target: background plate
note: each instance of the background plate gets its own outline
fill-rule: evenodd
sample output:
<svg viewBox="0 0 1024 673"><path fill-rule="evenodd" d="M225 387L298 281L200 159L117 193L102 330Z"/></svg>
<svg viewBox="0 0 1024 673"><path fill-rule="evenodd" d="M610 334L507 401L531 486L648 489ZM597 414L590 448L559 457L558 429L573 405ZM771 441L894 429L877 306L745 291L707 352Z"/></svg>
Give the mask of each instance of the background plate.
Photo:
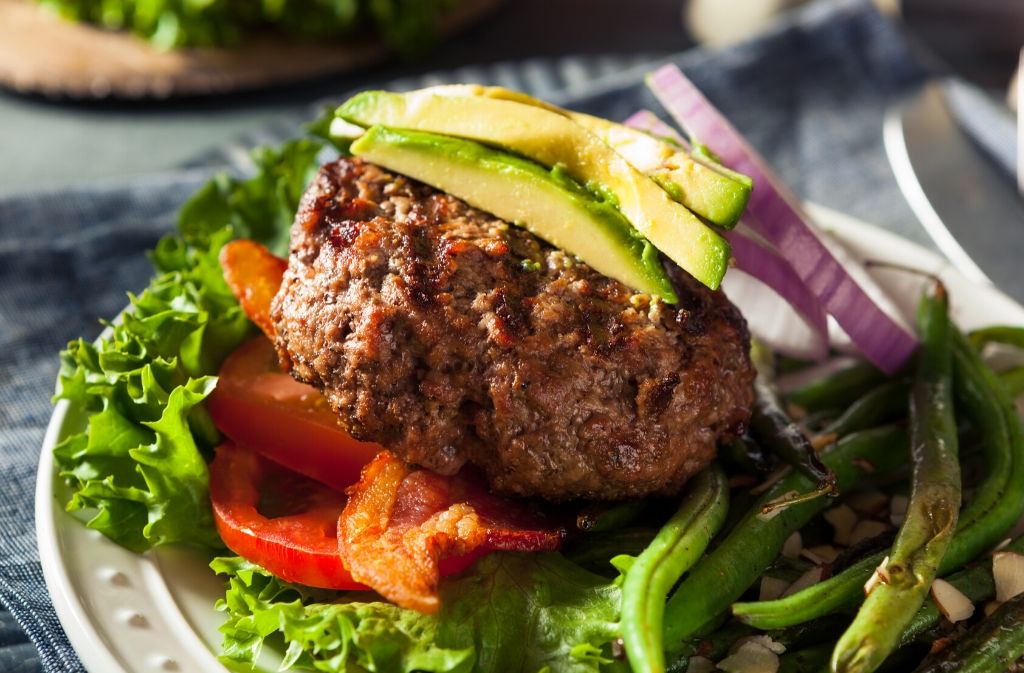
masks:
<svg viewBox="0 0 1024 673"><path fill-rule="evenodd" d="M207 567L209 557L190 549L166 548L138 555L123 549L63 511L60 480L55 480L52 449L65 434L81 427L84 417L64 400L57 405L47 431L40 460L36 499L36 521L40 555L45 578L59 618L84 665L92 673L158 673L170 671L222 673L227 670L218 662L220 614L213 609L215 601L223 596L224 584ZM992 323L1024 325L1024 308L995 289L971 282L937 255L881 229L817 206L809 211L825 230L833 232L857 258L896 262L942 276L950 292L954 319L966 330ZM923 281L920 277L890 270L872 269L871 274L904 312L913 315Z"/></svg>

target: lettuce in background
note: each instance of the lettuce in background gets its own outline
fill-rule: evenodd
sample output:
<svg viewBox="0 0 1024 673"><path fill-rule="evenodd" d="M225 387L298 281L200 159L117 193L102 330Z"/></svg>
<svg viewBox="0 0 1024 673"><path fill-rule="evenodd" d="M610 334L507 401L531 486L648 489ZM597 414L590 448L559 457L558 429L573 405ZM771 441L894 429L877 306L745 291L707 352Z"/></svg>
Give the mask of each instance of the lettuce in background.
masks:
<svg viewBox="0 0 1024 673"><path fill-rule="evenodd" d="M249 34L270 28L278 29L301 39L324 40L337 39L363 28L376 32L387 45L403 54L417 54L432 46L437 40L437 23L439 15L457 4L458 0L37 0L69 20L93 23L112 30L128 30L148 40L160 49L221 46L236 44Z"/></svg>

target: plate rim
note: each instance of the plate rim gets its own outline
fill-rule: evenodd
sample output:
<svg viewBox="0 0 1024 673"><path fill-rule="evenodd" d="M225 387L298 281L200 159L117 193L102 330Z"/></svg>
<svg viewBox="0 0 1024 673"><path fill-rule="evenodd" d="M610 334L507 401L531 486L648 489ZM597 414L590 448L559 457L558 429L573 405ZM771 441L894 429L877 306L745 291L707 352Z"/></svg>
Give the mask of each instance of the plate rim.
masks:
<svg viewBox="0 0 1024 673"><path fill-rule="evenodd" d="M179 660L148 661L150 665L124 665L116 652L112 650L108 637L90 620L81 595L77 594L62 551L58 526L72 522L77 526L83 525L59 506L54 487L56 480L53 452L69 419L71 404L66 400L61 400L55 405L43 439L36 482L35 507L35 526L44 580L59 621L83 665L91 673L140 673L155 670L213 670L200 662L189 663ZM806 208L823 232L835 232L842 240L865 231L890 250L914 251L915 264L928 264L933 272L958 276L968 283L1017 306L1024 316L1024 307L997 288L970 278L937 253L886 229L824 206L809 203ZM154 565L151 554L137 554L121 549L124 553L136 558L140 567ZM102 534L89 530L100 540ZM145 572L154 572L154 568L146 568ZM230 670L218 663L223 671ZM210 653L216 661L216 653Z"/></svg>

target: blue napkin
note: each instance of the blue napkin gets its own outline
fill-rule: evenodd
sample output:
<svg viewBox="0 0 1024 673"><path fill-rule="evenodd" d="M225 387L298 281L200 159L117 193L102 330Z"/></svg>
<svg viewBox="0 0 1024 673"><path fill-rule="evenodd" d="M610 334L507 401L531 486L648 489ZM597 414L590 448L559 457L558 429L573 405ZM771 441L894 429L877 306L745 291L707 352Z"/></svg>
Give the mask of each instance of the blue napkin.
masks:
<svg viewBox="0 0 1024 673"><path fill-rule="evenodd" d="M70 338L99 334L98 317L113 318L126 303L125 291L142 289L151 270L143 253L174 225L176 208L212 171L206 164L175 173L109 184L23 194L0 199L0 531L0 601L10 615L0 613L0 671L82 671L80 665L57 620L43 583L35 540L32 503L39 449L51 410L50 400L57 371L57 353ZM918 86L926 74L897 30L874 11L869 0L837 0L814 4L790 16L757 40L720 52L693 51L672 57L768 158L801 196L887 227L918 242L928 242L897 189L882 148L881 127L885 108ZM508 85L544 95L552 101L620 120L641 107L660 110L640 80L649 64L607 60L598 68L590 61L571 60L469 69L395 84L406 87L461 80ZM269 143L298 132L299 119L270 128L261 140ZM196 163L236 165L237 145Z"/></svg>

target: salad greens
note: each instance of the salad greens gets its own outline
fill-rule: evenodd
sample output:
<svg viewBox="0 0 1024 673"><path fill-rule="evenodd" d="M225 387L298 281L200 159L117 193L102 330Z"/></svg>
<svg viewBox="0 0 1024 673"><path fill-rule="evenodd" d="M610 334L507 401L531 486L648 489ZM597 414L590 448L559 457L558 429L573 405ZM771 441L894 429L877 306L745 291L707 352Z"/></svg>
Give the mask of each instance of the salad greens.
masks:
<svg viewBox="0 0 1024 673"><path fill-rule="evenodd" d="M437 615L427 615L381 602L336 602L346 595L287 584L254 565L236 557L215 559L211 567L229 577L229 590L217 607L229 615L221 630L224 635L224 659L237 664L254 664L267 638L281 634L287 647L283 667L293 666L331 672L349 671L353 665L372 672L468 673L472 671L564 671L568 673L596 673L626 666L610 657L611 643L618 637L619 587L577 566L558 554L522 554L494 553L477 562L472 573L442 583L442 611Z"/></svg>
<svg viewBox="0 0 1024 673"><path fill-rule="evenodd" d="M56 465L72 494L67 509L95 512L87 525L137 553L161 544L185 543L212 548L223 548L215 529L208 498L206 457L220 438L201 402L213 389L217 366L253 329L226 284L217 258L221 246L234 237L253 238L281 250L303 189L318 167L319 142L303 139L253 153L257 174L247 180L222 175L210 181L181 209L178 234L162 238L151 256L158 274L142 294L130 297L131 307L96 343L74 340L62 354L56 399L66 399L91 414L85 430L67 437L55 450Z"/></svg>
<svg viewBox="0 0 1024 673"><path fill-rule="evenodd" d="M253 2L246 0L37 0L67 19L93 23L108 29L128 30L145 38L160 49L219 46L236 44L247 35L269 27L283 31L298 38L314 40L332 40L351 33L362 26L370 27L392 48L404 54L415 54L435 44L438 15L457 4L458 0L264 0Z"/></svg>

